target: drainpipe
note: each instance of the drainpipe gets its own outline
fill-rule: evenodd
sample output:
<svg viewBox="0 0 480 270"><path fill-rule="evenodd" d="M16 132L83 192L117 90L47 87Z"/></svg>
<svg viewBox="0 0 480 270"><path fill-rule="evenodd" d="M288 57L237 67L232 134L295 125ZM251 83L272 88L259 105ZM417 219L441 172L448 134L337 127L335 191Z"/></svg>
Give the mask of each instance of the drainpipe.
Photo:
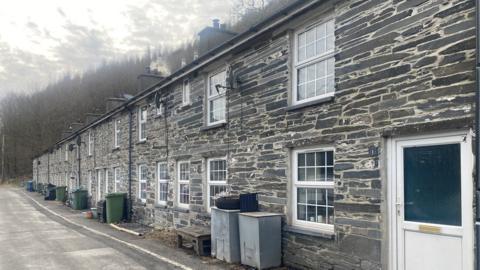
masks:
<svg viewBox="0 0 480 270"><path fill-rule="evenodd" d="M478 1L475 1L476 5L476 88L475 111L475 163L476 197L476 221L475 225L476 237L476 252L475 256L476 262L476 269L480 270L480 250L479 246L480 240L480 127L479 123L480 119L480 85L479 81L480 77L480 24L480 5Z"/></svg>
<svg viewBox="0 0 480 270"><path fill-rule="evenodd" d="M50 151L48 151L47 154L47 184L50 184Z"/></svg>
<svg viewBox="0 0 480 270"><path fill-rule="evenodd" d="M129 201L128 206L128 217L129 221L131 221L132 213L133 215L132 206L133 202L132 201L132 128L133 122L132 124L133 116L133 112L131 107L128 107L129 115L129 135L128 156L128 197Z"/></svg>
<svg viewBox="0 0 480 270"><path fill-rule="evenodd" d="M77 150L78 168L78 187L80 190L81 186L81 139L80 135L78 135L77 140Z"/></svg>

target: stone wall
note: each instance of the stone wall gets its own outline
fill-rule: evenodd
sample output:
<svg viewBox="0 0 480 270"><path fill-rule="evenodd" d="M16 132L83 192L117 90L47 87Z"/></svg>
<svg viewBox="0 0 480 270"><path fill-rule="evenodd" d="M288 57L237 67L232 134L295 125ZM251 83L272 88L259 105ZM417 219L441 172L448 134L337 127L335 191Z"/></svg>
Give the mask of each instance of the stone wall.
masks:
<svg viewBox="0 0 480 270"><path fill-rule="evenodd" d="M134 199L134 220L149 225L163 227L167 226L208 225L206 170L207 158L228 157L228 182L233 193L259 192L261 209L285 214L283 230L283 256L285 264L296 268L333 269L379 269L386 264L387 250L383 248L388 238L385 219L386 197L383 159L385 153L384 138L396 134L415 134L469 128L473 126L475 36L474 31L474 1L401 0L345 0L327 2L264 35L256 41L191 75L191 105L181 106L181 81L161 90L162 99L166 102L165 116L156 116L153 95L132 106L132 195ZM306 146L327 146L335 148L335 234L331 235L297 229L291 226L291 176L291 150ZM331 101L304 107L295 107L290 103L292 44L294 30L306 22L322 18L323 13L334 14L336 32L335 97ZM122 191L128 191L128 166L129 110L126 110L90 129L95 137L95 152L90 158L87 154L88 131L82 133L81 158L82 184L87 183L88 171L94 171L92 204L96 201L96 170L109 169L109 183L113 186L113 167L121 167ZM241 83L228 93L228 124L214 128L206 128L205 107L205 92L208 73L229 65ZM191 203L188 209L178 208L176 195L177 161L190 160L190 185ZM74 155L70 154L68 163L64 161L61 148L50 153L50 180L60 184L64 172L76 171ZM168 201L166 205L157 205L156 162L167 162L170 176ZM138 200L138 164L145 164L148 168L148 195L145 204ZM141 143L138 138L138 107L148 105L147 140ZM113 149L114 121L120 118L121 136L120 148ZM45 182L47 159L45 154L40 159L40 179ZM378 150L378 156L368 154L371 149Z"/></svg>

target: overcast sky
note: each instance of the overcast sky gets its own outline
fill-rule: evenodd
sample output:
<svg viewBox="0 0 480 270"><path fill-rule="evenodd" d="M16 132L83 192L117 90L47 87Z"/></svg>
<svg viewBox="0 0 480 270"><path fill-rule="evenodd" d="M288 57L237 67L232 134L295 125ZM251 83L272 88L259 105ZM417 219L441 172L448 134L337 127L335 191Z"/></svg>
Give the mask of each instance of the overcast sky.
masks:
<svg viewBox="0 0 480 270"><path fill-rule="evenodd" d="M103 61L144 52L147 46L168 45L177 45L194 37L195 33L207 25L211 24L211 19L218 18L225 22L229 17L233 0L62 0L15 0L3 2L0 11L0 97L9 91L28 92L44 87L49 81L55 80L67 72L79 72L93 67Z"/></svg>

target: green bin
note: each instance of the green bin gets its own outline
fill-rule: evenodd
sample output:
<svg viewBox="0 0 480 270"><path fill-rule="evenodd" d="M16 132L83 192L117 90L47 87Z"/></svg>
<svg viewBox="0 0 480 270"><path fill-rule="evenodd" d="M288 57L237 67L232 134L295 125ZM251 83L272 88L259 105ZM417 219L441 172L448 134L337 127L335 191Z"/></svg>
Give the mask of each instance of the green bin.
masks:
<svg viewBox="0 0 480 270"><path fill-rule="evenodd" d="M72 208L76 210L82 210L87 208L87 203L88 197L87 195L88 191L86 190L78 189L72 192Z"/></svg>
<svg viewBox="0 0 480 270"><path fill-rule="evenodd" d="M59 201L65 202L67 198L66 189L68 187L64 186L57 186L56 189L56 200Z"/></svg>
<svg viewBox="0 0 480 270"><path fill-rule="evenodd" d="M126 193L110 193L105 196L106 198L106 217L107 223L117 223L121 221L123 217L124 207L124 202L126 195Z"/></svg>

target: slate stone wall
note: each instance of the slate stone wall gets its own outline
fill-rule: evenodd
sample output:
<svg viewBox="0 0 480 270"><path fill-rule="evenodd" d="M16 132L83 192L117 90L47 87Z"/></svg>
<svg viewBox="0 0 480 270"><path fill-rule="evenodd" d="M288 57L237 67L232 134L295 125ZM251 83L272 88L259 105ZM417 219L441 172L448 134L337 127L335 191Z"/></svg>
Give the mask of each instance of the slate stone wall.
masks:
<svg viewBox="0 0 480 270"><path fill-rule="evenodd" d="M209 158L228 157L228 182L233 193L259 192L261 210L285 213L282 244L284 264L302 269L380 269L386 265L387 251L384 247L389 235L386 229L385 158L385 137L399 135L413 135L462 129L473 127L475 22L474 0L403 0L344 0L329 1L281 26L235 52L191 75L191 105L181 105L181 81L160 91L166 107L164 116L156 116L153 95L132 106L132 193L134 200L134 220L151 226L172 227L210 224L207 206L206 163ZM291 226L290 157L292 149L307 147L329 146L335 148L335 235L303 231ZM321 18L324 12L334 14L336 31L335 98L330 101L301 108L290 105L293 30L307 21ZM91 129L95 136L95 154L87 158L88 132L82 133L81 159L82 183L86 183L88 170L106 169L110 171L109 183L113 186L113 167L121 167L123 192L128 190L128 132L129 110L125 111ZM206 130L205 107L205 92L208 73L229 65L241 83L228 92L228 124ZM191 202L189 209L180 209L177 204L177 162L190 160L191 176L190 186ZM167 162L170 176L167 206L157 205L156 162ZM75 160L64 161L61 148L50 154L51 173L55 182L61 182L64 171L75 171ZM138 167L141 163L148 166L148 197L145 204L138 200ZM138 142L138 107L148 105L147 142ZM122 120L120 149L113 149L114 119ZM47 160L44 154L40 159L40 180L45 181ZM96 202L96 172L94 172L92 203ZM379 155L369 154L373 148Z"/></svg>

